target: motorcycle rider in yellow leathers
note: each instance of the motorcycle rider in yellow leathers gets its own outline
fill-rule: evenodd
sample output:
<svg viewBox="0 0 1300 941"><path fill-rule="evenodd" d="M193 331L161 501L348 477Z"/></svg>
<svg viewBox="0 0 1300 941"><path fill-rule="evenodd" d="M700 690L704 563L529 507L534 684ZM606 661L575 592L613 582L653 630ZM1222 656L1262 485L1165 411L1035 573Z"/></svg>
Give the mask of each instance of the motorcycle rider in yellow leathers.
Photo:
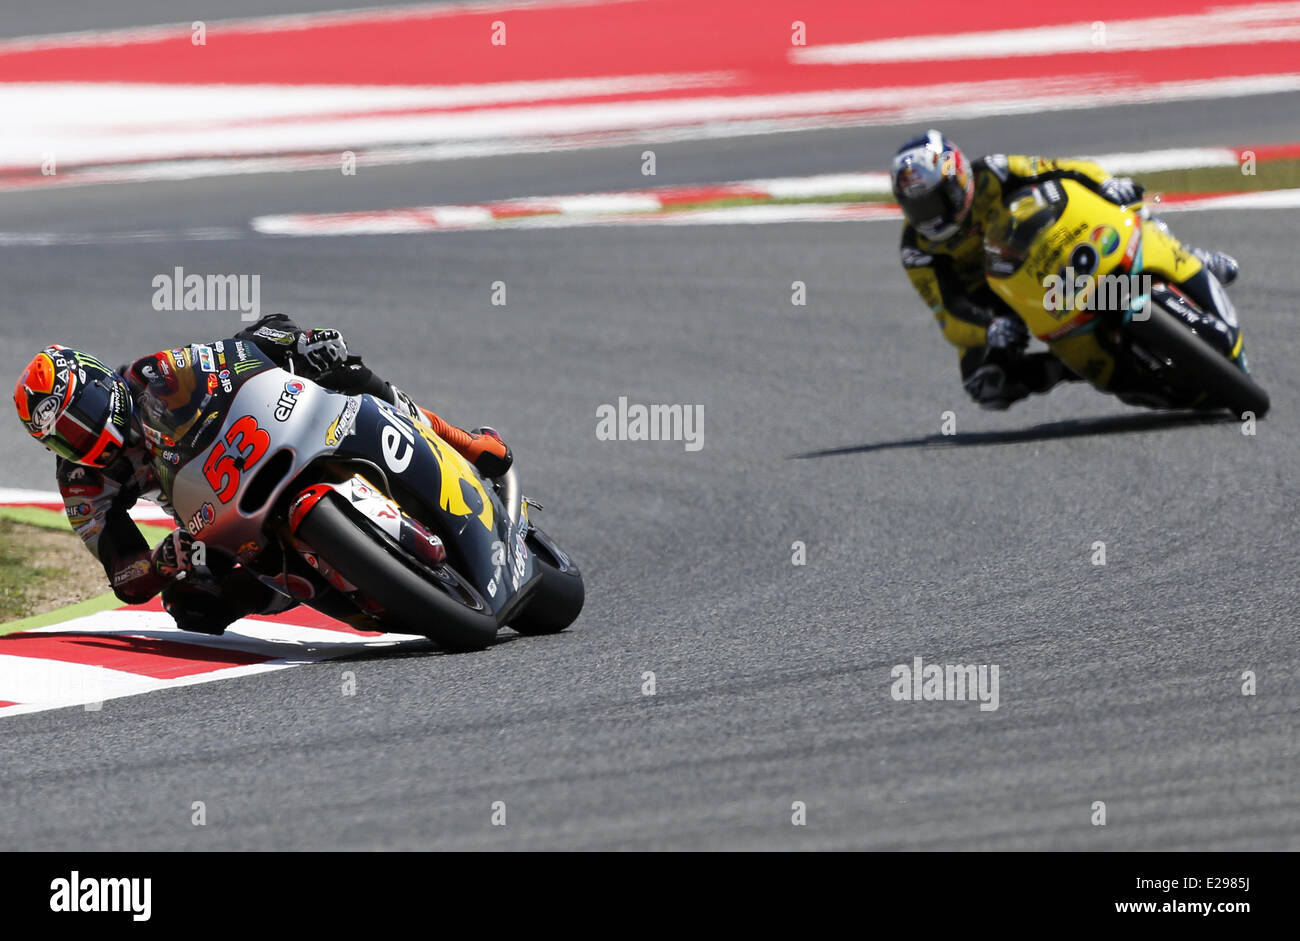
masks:
<svg viewBox="0 0 1300 941"><path fill-rule="evenodd" d="M1045 393L1060 382L1080 378L1049 352L1026 353L1029 336L1024 323L985 283L983 234L1006 214L1006 198L1024 187L1047 180L1068 179L1084 185L1112 203L1129 206L1142 200L1143 187L1129 179L1113 177L1090 161L993 154L969 161L958 147L934 129L905 143L893 158L891 176L894 195L905 217L900 258L912 285L932 311L946 339L958 348L961 375L966 392L983 408L1002 409L1032 393ZM1188 247L1184 250L1201 261L1195 274L1177 285L1206 311L1218 315L1188 326L1208 335L1244 367L1238 336L1236 313L1222 288L1237 279L1238 263L1228 255Z"/></svg>

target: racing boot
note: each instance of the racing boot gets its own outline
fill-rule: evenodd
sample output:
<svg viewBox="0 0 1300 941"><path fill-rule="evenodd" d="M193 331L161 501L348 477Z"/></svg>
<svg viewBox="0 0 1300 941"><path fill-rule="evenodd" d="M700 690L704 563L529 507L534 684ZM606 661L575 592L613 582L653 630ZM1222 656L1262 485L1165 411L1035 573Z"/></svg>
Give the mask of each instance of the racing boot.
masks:
<svg viewBox="0 0 1300 941"><path fill-rule="evenodd" d="M1188 251L1196 257L1223 286L1228 286L1235 282L1239 273L1239 265L1235 258L1223 252L1212 252L1207 250L1185 245ZM1168 225L1163 219L1147 213L1144 217L1154 224L1166 234L1173 235Z"/></svg>
<svg viewBox="0 0 1300 941"><path fill-rule="evenodd" d="M493 428L485 427L472 431L467 431L447 422L435 413L418 405L405 393L390 384L397 405L407 411L412 417L446 441L464 457L469 460L484 477L495 478L502 476L508 471L513 461L512 452Z"/></svg>
<svg viewBox="0 0 1300 941"><path fill-rule="evenodd" d="M1239 271L1239 265L1235 258L1221 252L1212 252L1197 248L1191 248L1192 254L1197 257L1216 279L1224 286L1228 286L1236 281Z"/></svg>
<svg viewBox="0 0 1300 941"><path fill-rule="evenodd" d="M1034 394L1044 394L1061 382L1082 381L1080 377L1049 351L1012 355L993 350L980 351L977 347L971 360L983 355L983 361L967 375L963 383L967 392L980 407L987 410L1004 410L1015 402ZM965 366L969 369L975 363L967 362Z"/></svg>
<svg viewBox="0 0 1300 941"><path fill-rule="evenodd" d="M487 426L471 431L463 430L446 422L430 410L420 408L423 414L436 434L445 440L474 465L481 475L487 478L498 478L506 474L514 461L510 449L495 430Z"/></svg>

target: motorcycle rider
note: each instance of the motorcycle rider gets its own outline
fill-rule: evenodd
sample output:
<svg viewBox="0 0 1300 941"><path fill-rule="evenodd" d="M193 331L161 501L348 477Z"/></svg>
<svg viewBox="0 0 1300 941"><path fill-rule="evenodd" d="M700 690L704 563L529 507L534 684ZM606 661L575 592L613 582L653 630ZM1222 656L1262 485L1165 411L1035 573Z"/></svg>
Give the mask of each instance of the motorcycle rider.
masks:
<svg viewBox="0 0 1300 941"><path fill-rule="evenodd" d="M176 515L153 467L146 437L158 433L141 421L144 415L161 404L154 389L161 391L170 353L153 354L113 371L89 354L53 344L37 355L21 374L13 395L19 417L30 434L57 455L56 475L71 525L101 564L117 597L127 604L141 604L161 592L163 604L181 629L219 635L232 622L249 614L282 611L296 604L263 584L245 567L200 570L190 562L191 537L183 524L151 550L128 513L140 497L151 499ZM282 314L271 314L242 330L236 338L254 345L275 364L334 391L352 395L368 393L402 409L426 425L469 460L486 477L499 477L510 468L513 454L492 428L467 433L420 406L349 353L343 335L335 329L302 330ZM337 598L312 599L312 605L344 619L357 613Z"/></svg>
<svg viewBox="0 0 1300 941"><path fill-rule="evenodd" d="M900 146L891 163L892 190L905 218L901 244L901 262L916 291L932 310L947 340L958 347L961 375L966 392L984 409L1002 409L1031 394L1046 392L1060 382L1080 379L1049 352L1025 353L1030 336L1023 322L985 283L984 234L1006 215L1006 198L1023 187L1053 179L1072 179L1117 205L1130 205L1142 199L1143 187L1130 179L1113 177L1097 164L1080 160L1056 160L1033 156L991 154L969 162L959 147L935 129ZM1237 279L1238 263L1226 254L1183 247L1204 266L1178 286L1204 309L1219 315L1216 321L1196 324L1220 336L1233 359L1241 356L1235 311L1222 288ZM1169 230L1160 220L1153 220L1167 235Z"/></svg>

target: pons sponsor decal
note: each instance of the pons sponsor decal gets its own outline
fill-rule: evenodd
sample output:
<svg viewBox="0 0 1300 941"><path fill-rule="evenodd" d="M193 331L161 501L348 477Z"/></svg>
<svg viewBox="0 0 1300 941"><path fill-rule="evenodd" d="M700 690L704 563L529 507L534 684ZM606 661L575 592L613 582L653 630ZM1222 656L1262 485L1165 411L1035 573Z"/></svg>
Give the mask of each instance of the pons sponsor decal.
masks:
<svg viewBox="0 0 1300 941"><path fill-rule="evenodd" d="M68 878L55 878L50 884L51 893L50 908L52 912L123 912L131 914L133 920L138 922L149 921L151 913L152 878L82 878L78 870L73 870Z"/></svg>

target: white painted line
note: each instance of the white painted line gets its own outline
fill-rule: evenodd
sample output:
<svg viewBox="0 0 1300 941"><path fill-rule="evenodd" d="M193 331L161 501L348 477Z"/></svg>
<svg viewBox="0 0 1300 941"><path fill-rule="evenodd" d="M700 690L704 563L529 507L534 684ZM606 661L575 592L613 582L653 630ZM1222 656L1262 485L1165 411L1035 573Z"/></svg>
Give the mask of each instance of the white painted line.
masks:
<svg viewBox="0 0 1300 941"><path fill-rule="evenodd" d="M797 178L765 179L746 181L743 185L766 191L772 198L808 198L850 193L890 193L892 180L887 172L849 174L827 174Z"/></svg>
<svg viewBox="0 0 1300 941"><path fill-rule="evenodd" d="M289 118L322 117L337 121L370 117L372 112L406 109L445 109L481 107L575 98L602 97L732 85L738 80L734 72L717 71L524 81L458 86L377 86L245 84L165 84L102 82L14 82L0 84L0 98L11 133L24 130L55 135L74 129L82 135L131 135L205 128L249 131L266 122ZM202 108L202 113L187 112L189 108Z"/></svg>
<svg viewBox="0 0 1300 941"><path fill-rule="evenodd" d="M1255 210L1288 209L1300 208L1300 189L1285 189L1287 190L1264 191L1226 195L1207 199L1174 201L1160 204L1158 211L1161 215L1171 212L1229 209L1242 210Z"/></svg>
<svg viewBox="0 0 1300 941"><path fill-rule="evenodd" d="M286 657L300 653L299 648L326 653L341 651L345 653L373 645L386 646L414 641L427 642L424 637L389 633L368 637L347 632L248 618L236 620L220 635L206 635L180 630L168 613L124 607L100 612L37 628L23 633L42 633L85 632L99 634L131 634L218 648L231 649L273 657Z"/></svg>
<svg viewBox="0 0 1300 941"><path fill-rule="evenodd" d="M49 491L9 488L0 488L0 506L11 505L44 504L60 507L64 506L64 499L58 491ZM131 518L138 521L159 522L174 524L172 517L158 505L146 500L142 500L128 512Z"/></svg>
<svg viewBox="0 0 1300 941"><path fill-rule="evenodd" d="M901 219L901 215L895 207L867 204L853 204L811 203L807 204L752 205L665 213L655 220L665 225L703 225L764 224L798 222L831 222L888 219Z"/></svg>
<svg viewBox="0 0 1300 941"><path fill-rule="evenodd" d="M62 168L123 161L203 158L210 171L213 157L248 158L250 154L292 154L332 152L335 167L343 150L408 146L420 142L467 145L459 154L608 145L608 134L623 133L626 139L686 139L773 130L754 121L778 122L776 129L904 123L1005 114L1089 108L1112 105L1285 93L1300 90L1300 74L1289 74L1115 87L1108 77L1055 76L1038 79L1030 96L1019 81L956 83L908 88L838 90L772 95L707 96L669 99L483 108L425 114L308 115L274 124L213 126L199 105L212 89L167 88L164 108L148 127L121 127L112 132L88 133L80 127L76 103L57 123L29 125L14 121L0 139L0 165L35 172L45 157L55 154ZM102 106L122 115L152 114L164 102L148 92L121 86L121 100ZM24 86L28 109L54 108L60 93L46 86ZM301 89L261 88L261 94L273 98L283 94L296 101ZM14 96L16 86L0 85L0 113ZM231 172L260 172L255 161ZM138 167L126 168L138 179L149 174ZM280 114L291 115L296 104L286 101ZM383 96L383 90L362 90L357 94Z"/></svg>
<svg viewBox="0 0 1300 941"><path fill-rule="evenodd" d="M563 213L584 214L603 214L659 210L663 206L657 196L646 192L628 192L556 197L548 199L536 200L540 204L552 206L556 210Z"/></svg>
<svg viewBox="0 0 1300 941"><path fill-rule="evenodd" d="M902 214L892 205L841 203L808 203L804 204L764 204L658 212L569 214L560 213L499 219L479 224L444 228L431 221L421 228L409 219L403 232L501 231L525 229L552 229L603 226L677 226L899 220ZM397 230L382 219L274 216L252 220L253 228L271 234L301 237L324 237L391 233ZM1284 190L1199 199L1193 198L1163 202L1159 208L1160 213L1217 209L1275 209L1294 208L1300 204L1300 190Z"/></svg>
<svg viewBox="0 0 1300 941"><path fill-rule="evenodd" d="M234 622L223 635L212 636L180 631L167 613L123 608L84 616L24 633L32 634L82 633L109 637L126 635L233 651L272 658L262 663L224 666L182 677L162 679L105 667L36 657L0 654L0 699L18 704L0 708L0 717L95 703L123 697L262 673L354 654L367 649L428 645L427 638L387 633L371 637L283 623L244 619Z"/></svg>
<svg viewBox="0 0 1300 941"><path fill-rule="evenodd" d="M49 708L93 702L150 691L166 687L167 681L96 666L30 657L0 654L0 699L24 705ZM2 714L10 714L8 708Z"/></svg>
<svg viewBox="0 0 1300 941"><path fill-rule="evenodd" d="M479 225L443 228L432 222L418 229L409 220L404 232L502 231L524 229L551 229L605 226L660 226L868 220L882 218L897 219L902 217L894 207L869 204L808 203L771 205L767 204L657 212L568 214L558 213L499 219ZM389 234L397 231L384 220L369 220L353 217L337 219L276 216L252 220L254 228L268 234L307 237Z"/></svg>
<svg viewBox="0 0 1300 941"><path fill-rule="evenodd" d="M457 227L490 224L493 220L493 216L489 209L476 206L444 206L444 207L430 207L429 214L436 223L442 226Z"/></svg>
<svg viewBox="0 0 1300 941"><path fill-rule="evenodd" d="M733 219L745 222L863 218L878 218L878 206L862 217L840 205L827 210L787 207L774 212L754 211L755 207L742 206L739 213L727 213L728 207L699 206L690 211L678 209L668 213L660 211L687 195L695 203L722 202L733 196L765 196L772 199L814 199L858 193L889 193L890 175L881 172L828 174L664 187L648 190L541 197L524 197L473 206L424 206L367 212L291 214L257 217L249 223L256 232L274 235L340 235L475 229L548 228L606 224L632 225L725 223ZM1218 147L1212 148L1178 148L1136 153L1116 153L1088 157L1115 174L1236 165L1241 148ZM1278 157L1295 149L1293 145L1269 145Z"/></svg>
<svg viewBox="0 0 1300 941"><path fill-rule="evenodd" d="M1115 175L1129 175L1159 171L1238 166L1237 150L1227 148L1186 148L1153 151L1145 153L1110 154L1093 156L1083 158L1097 163Z"/></svg>
<svg viewBox="0 0 1300 941"><path fill-rule="evenodd" d="M51 491L15 488L0 488L0 505L39 503L63 504L63 498L59 492Z"/></svg>
<svg viewBox="0 0 1300 941"><path fill-rule="evenodd" d="M80 672L74 675L58 668L69 664L33 658L0 655L0 661L25 661L8 669L0 663L0 689L5 689L9 680L37 669L37 676L45 678L47 693L44 699L24 701L20 696L9 697L16 705L0 708L0 718L106 701L150 692L248 676L289 668L298 664L285 661L271 661L255 664L234 666L176 679L162 680L98 668L86 668L101 671L97 674ZM110 679L102 674L116 674L126 680ZM38 669L37 664L46 665Z"/></svg>

